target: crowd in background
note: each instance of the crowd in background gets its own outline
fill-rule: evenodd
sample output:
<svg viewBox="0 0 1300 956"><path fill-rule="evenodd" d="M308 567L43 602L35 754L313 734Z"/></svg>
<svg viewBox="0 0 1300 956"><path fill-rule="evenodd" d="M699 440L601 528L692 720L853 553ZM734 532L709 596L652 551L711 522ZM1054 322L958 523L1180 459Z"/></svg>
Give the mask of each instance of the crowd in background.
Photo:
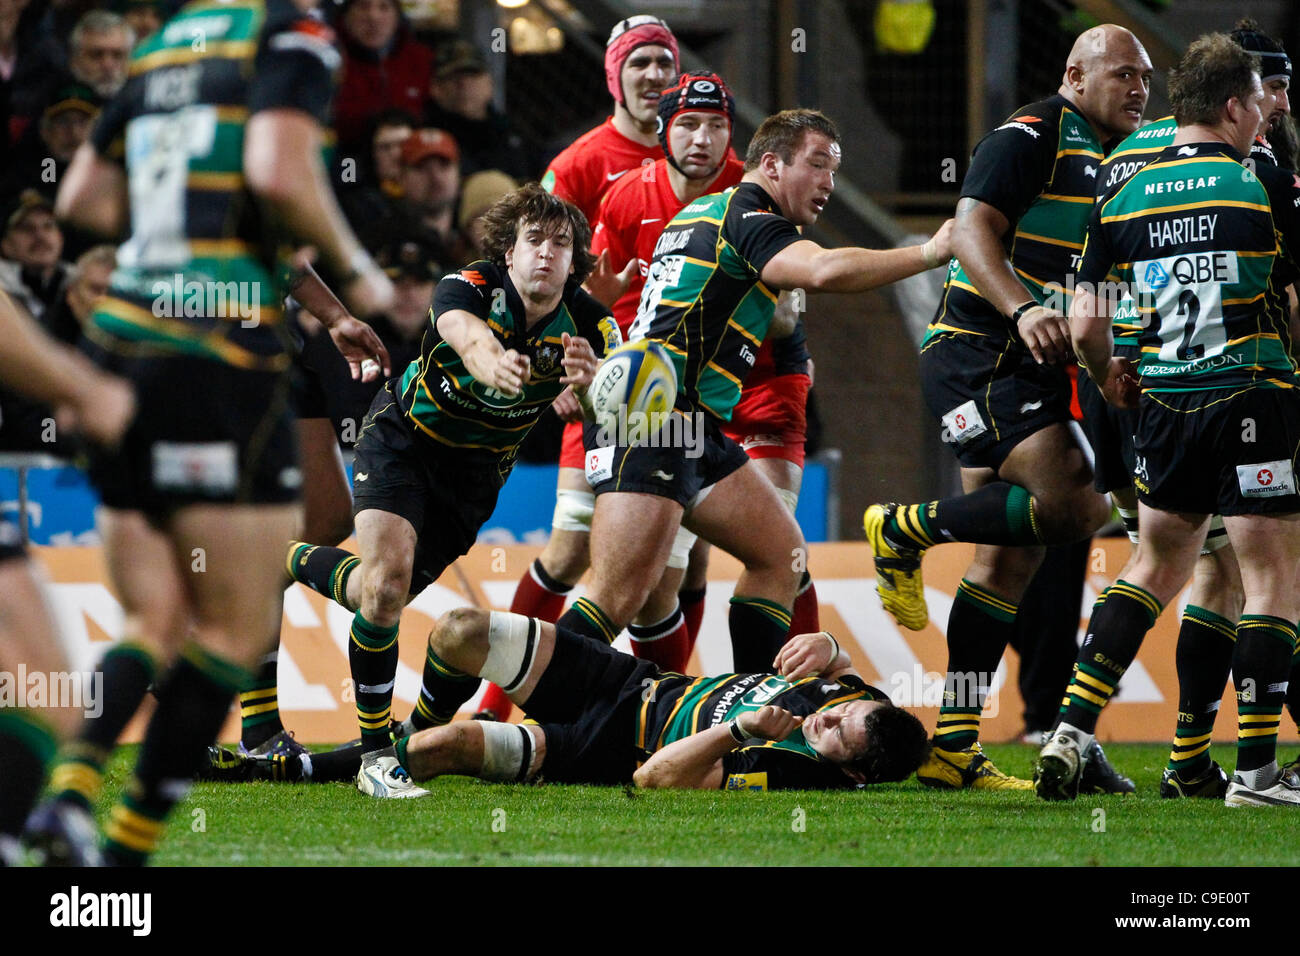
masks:
<svg viewBox="0 0 1300 956"><path fill-rule="evenodd" d="M495 105L494 80L480 49L457 36L417 36L395 0L343 0L321 6L335 31L342 62L333 108L335 141L330 152L331 180L351 227L396 283L399 295L391 313L373 320L396 364L417 354L434 284L443 272L478 256L478 218L495 200L523 182L539 178L548 158ZM52 214L61 177L79 146L87 140L99 111L126 81L131 51L158 30L175 4L167 0L55 0L0 0L0 193L0 288L63 342L75 342L96 298L106 292L115 247L60 225ZM42 437L43 410L6 394L0 397L0 448L60 451ZM319 372L347 393L347 371L307 319L305 361L326 364ZM350 432L339 419L340 439L350 445ZM337 402L339 410L351 407L344 394Z"/></svg>

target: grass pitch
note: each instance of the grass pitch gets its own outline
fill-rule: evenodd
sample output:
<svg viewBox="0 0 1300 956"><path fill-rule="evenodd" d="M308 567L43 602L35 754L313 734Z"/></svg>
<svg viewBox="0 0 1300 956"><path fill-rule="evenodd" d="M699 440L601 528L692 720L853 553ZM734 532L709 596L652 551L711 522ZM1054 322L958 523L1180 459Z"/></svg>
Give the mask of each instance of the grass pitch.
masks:
<svg viewBox="0 0 1300 956"><path fill-rule="evenodd" d="M432 797L386 802L364 797L349 785L199 784L175 814L155 864L163 866L574 866L896 865L901 866L1235 866L1294 865L1295 813L1278 810L1226 808L1219 800L1160 801L1157 790L1168 745L1107 745L1110 761L1138 783L1136 796L1084 797L1073 803L1044 803L1032 793L944 792L929 790L914 782L873 787L864 792L794 793L655 792L592 787L491 785L463 778L444 778L431 784ZM1017 744L985 747L1000 769L1029 776L1036 750ZM106 792L115 795L133 761L135 748L123 748L111 766ZM1226 746L1218 756L1232 762Z"/></svg>

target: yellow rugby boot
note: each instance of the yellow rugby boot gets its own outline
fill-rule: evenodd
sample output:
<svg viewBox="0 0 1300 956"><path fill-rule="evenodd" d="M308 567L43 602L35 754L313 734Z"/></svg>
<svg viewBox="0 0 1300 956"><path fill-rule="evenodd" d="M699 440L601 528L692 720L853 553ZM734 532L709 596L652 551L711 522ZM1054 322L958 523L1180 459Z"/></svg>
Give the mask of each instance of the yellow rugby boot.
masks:
<svg viewBox="0 0 1300 956"><path fill-rule="evenodd" d="M1002 772L983 754L979 742L970 747L956 752L933 747L927 761L917 772L917 778L924 785L939 789L1033 790L1033 781L1010 776Z"/></svg>
<svg viewBox="0 0 1300 956"><path fill-rule="evenodd" d="M892 504L872 504L864 514L864 528L867 540L872 549L875 569L876 590L884 607L902 627L916 631L923 629L928 623L928 611L925 599L921 570L922 549L901 548L892 544L884 535L885 520L893 516L900 505Z"/></svg>

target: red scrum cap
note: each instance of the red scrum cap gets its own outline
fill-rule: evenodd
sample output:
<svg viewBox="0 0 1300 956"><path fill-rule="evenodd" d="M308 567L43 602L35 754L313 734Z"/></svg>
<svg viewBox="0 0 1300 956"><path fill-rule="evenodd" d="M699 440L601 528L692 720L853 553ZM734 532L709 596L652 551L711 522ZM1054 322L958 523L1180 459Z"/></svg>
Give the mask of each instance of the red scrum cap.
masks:
<svg viewBox="0 0 1300 956"><path fill-rule="evenodd" d="M620 21L614 26L607 41L605 57L605 71L608 89L615 102L623 103L624 99L621 84L621 71L626 60L637 47L654 44L663 46L671 52L675 63L680 63L678 44L671 30L663 20L650 15L637 15Z"/></svg>
<svg viewBox="0 0 1300 956"><path fill-rule="evenodd" d="M729 120L730 132L734 134L735 107L734 98L724 81L715 73L704 71L697 71L681 75L675 84L662 92L658 105L658 138L669 163L678 168L669 148L668 132L675 118L680 114L690 112L709 112L721 114Z"/></svg>

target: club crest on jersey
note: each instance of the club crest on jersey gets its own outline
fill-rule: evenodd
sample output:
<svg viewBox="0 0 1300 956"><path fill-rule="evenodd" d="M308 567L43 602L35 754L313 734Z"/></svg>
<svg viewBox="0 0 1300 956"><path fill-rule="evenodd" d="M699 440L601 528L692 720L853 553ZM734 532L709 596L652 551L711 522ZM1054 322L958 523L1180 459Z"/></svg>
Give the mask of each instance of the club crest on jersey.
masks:
<svg viewBox="0 0 1300 956"><path fill-rule="evenodd" d="M563 354L561 347L548 343L537 349L533 363L537 378L548 378L560 367Z"/></svg>

